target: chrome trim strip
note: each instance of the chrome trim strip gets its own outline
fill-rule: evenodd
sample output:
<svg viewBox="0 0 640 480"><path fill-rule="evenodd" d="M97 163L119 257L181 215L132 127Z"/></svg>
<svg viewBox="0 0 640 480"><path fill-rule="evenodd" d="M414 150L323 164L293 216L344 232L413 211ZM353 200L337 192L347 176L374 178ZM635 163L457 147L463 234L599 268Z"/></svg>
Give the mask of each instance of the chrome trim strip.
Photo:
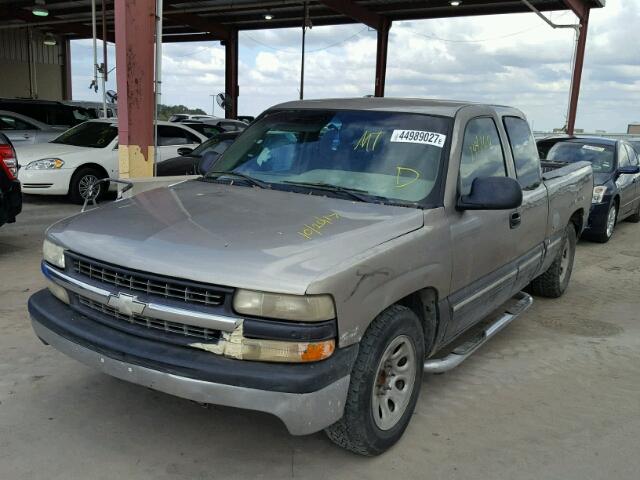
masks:
<svg viewBox="0 0 640 480"><path fill-rule="evenodd" d="M476 292L472 295L459 302L453 306L453 311L455 312L461 309L469 303L474 301L483 295L502 284L513 278L517 274L517 270L513 270L508 274L501 278L495 281L489 285Z"/></svg>
<svg viewBox="0 0 640 480"><path fill-rule="evenodd" d="M145 303L143 315L162 320L229 332L234 330L243 323L244 319L200 312L192 310L173 307L159 303ZM47 278L59 285L77 294L88 298L96 302L109 306L109 297L118 296L118 292L114 292L97 287L73 278L43 262L42 271Z"/></svg>
<svg viewBox="0 0 640 480"><path fill-rule="evenodd" d="M264 412L274 415L282 420L292 435L305 435L314 433L336 422L342 417L350 381L350 376L348 375L315 392L300 394L262 390L204 381L167 373L114 359L84 347L66 339L32 319L32 326L36 334L45 342L64 354L88 366L120 379L172 395L202 403L222 405Z"/></svg>

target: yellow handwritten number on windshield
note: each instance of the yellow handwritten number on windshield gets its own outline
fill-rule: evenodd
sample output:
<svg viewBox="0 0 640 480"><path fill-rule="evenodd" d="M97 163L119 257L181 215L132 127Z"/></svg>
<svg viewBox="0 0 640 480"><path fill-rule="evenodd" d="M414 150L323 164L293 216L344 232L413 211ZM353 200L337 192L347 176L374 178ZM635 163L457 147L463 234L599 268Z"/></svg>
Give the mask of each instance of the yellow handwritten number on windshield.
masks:
<svg viewBox="0 0 640 480"><path fill-rule="evenodd" d="M395 188L403 188L408 186L412 184L418 180L420 176L419 172L411 168L396 166L397 171L396 178L396 183ZM414 176L407 181L400 177L406 177L408 173Z"/></svg>

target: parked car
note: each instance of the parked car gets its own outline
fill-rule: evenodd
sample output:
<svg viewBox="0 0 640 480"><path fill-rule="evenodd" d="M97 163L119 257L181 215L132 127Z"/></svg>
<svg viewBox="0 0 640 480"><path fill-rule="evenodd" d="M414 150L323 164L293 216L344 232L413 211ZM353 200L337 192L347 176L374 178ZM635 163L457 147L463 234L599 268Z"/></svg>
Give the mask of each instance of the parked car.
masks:
<svg viewBox="0 0 640 480"><path fill-rule="evenodd" d="M209 139L194 149L187 147L182 147L178 149L178 156L162 161L157 164L156 171L157 176L196 175L205 175L219 157L233 142L241 132L229 132L219 134L214 137Z"/></svg>
<svg viewBox="0 0 640 480"><path fill-rule="evenodd" d="M253 116L243 115L239 115L237 118L238 120L248 124L252 123L255 119L255 117Z"/></svg>
<svg viewBox="0 0 640 480"><path fill-rule="evenodd" d="M638 155L640 155L640 139L638 139L632 138L634 139L630 139L629 142L635 150Z"/></svg>
<svg viewBox="0 0 640 480"><path fill-rule="evenodd" d="M22 199L20 183L17 179L18 166L16 153L9 138L0 132L0 227L6 223L11 223L15 222L16 216L22 211Z"/></svg>
<svg viewBox="0 0 640 480"><path fill-rule="evenodd" d="M118 172L118 156L117 119L96 119L84 123L68 130L55 139L48 143L24 147L21 151L21 161L24 165L19 174L24 194L68 195L75 203L82 203L90 191L92 186L98 179L117 176ZM176 156L179 147L190 147L194 148L207 138L183 125L166 122L158 122L158 146L156 152L158 161ZM100 194L104 193L110 186L103 183Z"/></svg>
<svg viewBox="0 0 640 480"><path fill-rule="evenodd" d="M14 144L18 148L25 145L29 145L47 142L58 136L67 129L64 127L55 127L48 125L26 116L13 112L0 110L0 132L6 135Z"/></svg>
<svg viewBox="0 0 640 480"><path fill-rule="evenodd" d="M534 294L557 298L568 288L577 240L587 220L594 178L589 162L571 164L542 175L534 139L522 112L513 108L455 102L410 99L361 98L291 102L271 108L226 150L208 176L141 193L55 224L45 233L43 271L51 286L30 297L29 306L35 333L47 344L76 359L122 379L193 400L267 412L279 417L293 435L309 434L324 429L335 443L360 454L375 455L385 451L401 437L415 409L423 372L441 372L453 368L528 307L532 298L520 290L529 285Z"/></svg>
<svg viewBox="0 0 640 480"><path fill-rule="evenodd" d="M178 122L182 125L184 125L200 133L208 138L212 138L226 131L221 127L217 125L213 125L201 122L202 121L185 121L183 122Z"/></svg>
<svg viewBox="0 0 640 480"><path fill-rule="evenodd" d="M21 114L51 126L68 127L74 126L97 117L91 110L75 105L67 105L61 102L53 101L25 99L14 99L0 98L0 110L13 112Z"/></svg>
<svg viewBox="0 0 640 480"><path fill-rule="evenodd" d="M640 164L638 154L628 141L596 137L560 137L560 138L538 140L538 149L546 152L546 159L550 164L561 165L576 162L587 161L592 164L594 173L594 187L589 219L585 232L585 237L602 243L606 242L612 237L617 222L626 219L632 222L640 222Z"/></svg>
<svg viewBox="0 0 640 480"><path fill-rule="evenodd" d="M217 129L221 129L224 131L242 131L246 129L248 125L242 121L222 118L211 118L213 119L193 120L184 120L179 122L188 124L191 128L198 129L198 124L202 124L201 128L214 127ZM200 132L204 134L204 131Z"/></svg>
<svg viewBox="0 0 640 480"><path fill-rule="evenodd" d="M170 116L168 122L179 122L189 120L198 120L211 119L216 118L210 115L200 114L174 114Z"/></svg>
<svg viewBox="0 0 640 480"><path fill-rule="evenodd" d="M63 103L67 105L83 107L92 112L93 118L104 118L104 111L103 113L104 106L102 102L88 101L63 101ZM107 114L107 118L113 118L117 117L117 103L107 102L106 105Z"/></svg>

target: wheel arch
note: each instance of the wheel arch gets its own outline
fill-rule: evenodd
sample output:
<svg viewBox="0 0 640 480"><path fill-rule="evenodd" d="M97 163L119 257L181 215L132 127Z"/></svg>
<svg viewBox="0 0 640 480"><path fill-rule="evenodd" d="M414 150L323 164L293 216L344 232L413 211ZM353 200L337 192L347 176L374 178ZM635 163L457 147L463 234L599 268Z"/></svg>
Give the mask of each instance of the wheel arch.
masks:
<svg viewBox="0 0 640 480"><path fill-rule="evenodd" d="M440 333L441 317L438 305L439 298L437 289L433 287L427 287L416 291L398 300L395 304L404 306L412 311L417 315L423 328L425 341L425 351L428 356L431 353L435 346L438 337Z"/></svg>
<svg viewBox="0 0 640 480"><path fill-rule="evenodd" d="M584 209L580 208L573 213L569 219L569 223L573 224L577 237L580 237L584 227L584 220L585 214Z"/></svg>

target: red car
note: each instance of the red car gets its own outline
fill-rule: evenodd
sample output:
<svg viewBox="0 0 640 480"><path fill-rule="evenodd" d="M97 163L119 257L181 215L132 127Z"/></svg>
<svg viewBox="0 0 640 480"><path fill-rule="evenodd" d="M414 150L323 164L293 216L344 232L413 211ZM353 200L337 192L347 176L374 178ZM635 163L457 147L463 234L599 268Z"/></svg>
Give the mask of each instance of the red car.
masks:
<svg viewBox="0 0 640 480"><path fill-rule="evenodd" d="M15 217L22 211L22 199L20 182L17 179L18 164L15 151L10 141L5 135L0 133L0 226L6 223L11 223L15 222Z"/></svg>

